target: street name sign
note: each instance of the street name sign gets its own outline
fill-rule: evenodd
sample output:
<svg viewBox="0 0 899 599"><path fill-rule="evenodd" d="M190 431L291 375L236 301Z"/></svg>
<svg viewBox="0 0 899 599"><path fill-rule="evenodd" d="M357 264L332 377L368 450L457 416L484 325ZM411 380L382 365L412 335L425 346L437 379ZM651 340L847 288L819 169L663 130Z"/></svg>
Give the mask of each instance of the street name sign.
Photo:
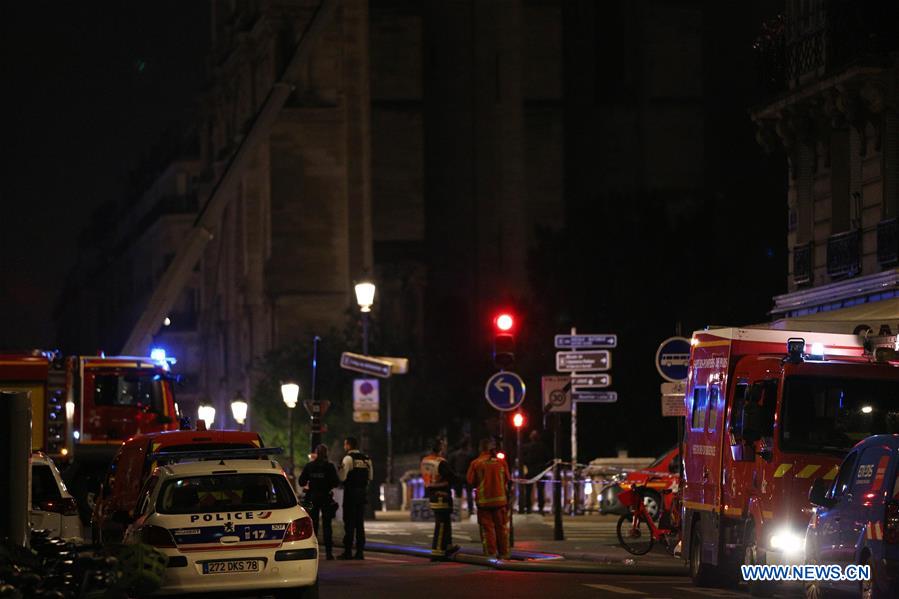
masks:
<svg viewBox="0 0 899 599"><path fill-rule="evenodd" d="M556 352L556 370L559 372L575 372L606 371L611 369L611 353L607 350L595 350L593 351Z"/></svg>
<svg viewBox="0 0 899 599"><path fill-rule="evenodd" d="M568 335L560 334L554 336L555 347L559 349L609 349L617 347L617 334L570 334Z"/></svg>
<svg viewBox="0 0 899 599"><path fill-rule="evenodd" d="M572 393L572 400L578 403L616 403L618 400L617 392L613 391L577 391Z"/></svg>
<svg viewBox="0 0 899 599"><path fill-rule="evenodd" d="M512 372L502 371L494 374L487 381L485 388L485 397L490 405L496 409L502 411L508 411L516 409L522 404L526 393L526 388L524 383L520 376Z"/></svg>
<svg viewBox="0 0 899 599"><path fill-rule="evenodd" d="M342 352L340 363L341 368L375 376L382 378L388 378L392 372L392 367L390 362L378 358L350 352Z"/></svg>
<svg viewBox="0 0 899 599"><path fill-rule="evenodd" d="M545 412L571 412L571 377L564 375L546 375L541 377L542 403Z"/></svg>
<svg viewBox="0 0 899 599"><path fill-rule="evenodd" d="M379 411L379 379L355 379L353 382L353 405L354 411Z"/></svg>
<svg viewBox="0 0 899 599"><path fill-rule="evenodd" d="M686 386L684 382L669 382L661 384L661 408L663 417L686 417L686 412L685 398Z"/></svg>
<svg viewBox="0 0 899 599"><path fill-rule="evenodd" d="M585 375L575 374L570 377L572 388L575 392L606 388L611 385L611 375L605 374L591 374Z"/></svg>
<svg viewBox="0 0 899 599"><path fill-rule="evenodd" d="M683 337L671 337L662 342L657 350L655 359L656 367L660 375L668 382L686 381L688 373L691 344L690 340Z"/></svg>

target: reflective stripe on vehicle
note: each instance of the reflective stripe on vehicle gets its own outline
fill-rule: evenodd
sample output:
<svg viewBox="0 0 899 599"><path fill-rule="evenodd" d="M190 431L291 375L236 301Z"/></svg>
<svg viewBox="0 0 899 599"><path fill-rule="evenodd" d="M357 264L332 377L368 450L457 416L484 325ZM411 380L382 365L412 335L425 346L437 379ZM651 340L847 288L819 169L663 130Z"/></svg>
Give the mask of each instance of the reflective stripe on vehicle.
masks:
<svg viewBox="0 0 899 599"><path fill-rule="evenodd" d="M839 466L836 465L832 467L832 469L823 477L821 477L825 480L831 480L835 479L839 469Z"/></svg>
<svg viewBox="0 0 899 599"><path fill-rule="evenodd" d="M809 478L817 472L822 466L816 465L807 465L801 470L796 474L796 478L805 479Z"/></svg>
<svg viewBox="0 0 899 599"><path fill-rule="evenodd" d="M774 473L773 478L781 478L792 468L793 464L780 464Z"/></svg>

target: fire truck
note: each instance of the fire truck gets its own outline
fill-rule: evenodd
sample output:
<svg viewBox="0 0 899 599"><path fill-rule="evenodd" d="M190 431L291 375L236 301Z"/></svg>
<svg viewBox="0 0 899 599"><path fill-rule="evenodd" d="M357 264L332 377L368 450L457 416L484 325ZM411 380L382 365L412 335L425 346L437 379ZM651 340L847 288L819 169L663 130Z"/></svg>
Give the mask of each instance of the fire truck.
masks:
<svg viewBox="0 0 899 599"><path fill-rule="evenodd" d="M142 357L108 356L62 356L59 352L33 351L0 354L0 390L30 392L32 404L32 449L43 451L57 461L66 463L87 451L105 453L110 458L126 439L135 434L178 429L177 412L168 360Z"/></svg>
<svg viewBox="0 0 899 599"><path fill-rule="evenodd" d="M899 362L896 357L896 336L889 333L875 337L840 334L745 328L720 328L693 333L685 400L683 514L684 556L688 556L692 578L697 585L706 586L737 581L742 564L797 563L803 559L804 534L813 508L807 499L810 487L817 478L833 481L843 456L859 441L873 434L899 432ZM770 590L770 583L750 582L752 594L763 594Z"/></svg>

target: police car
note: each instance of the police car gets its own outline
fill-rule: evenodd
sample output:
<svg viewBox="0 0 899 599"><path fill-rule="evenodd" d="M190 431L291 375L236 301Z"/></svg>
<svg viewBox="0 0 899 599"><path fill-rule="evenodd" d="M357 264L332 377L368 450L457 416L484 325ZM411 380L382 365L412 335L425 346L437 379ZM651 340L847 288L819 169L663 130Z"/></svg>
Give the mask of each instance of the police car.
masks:
<svg viewBox="0 0 899 599"><path fill-rule="evenodd" d="M154 546L168 557L167 569L160 594L230 591L249 591L293 598L317 596L318 548L311 519L301 506L282 468L274 460L258 458L274 451L260 449L211 452L188 452L153 455L161 463L143 486L134 521L125 532L125 543L144 543Z"/></svg>
<svg viewBox="0 0 899 599"><path fill-rule="evenodd" d="M832 590L854 591L866 599L896 597L899 586L899 475L899 434L872 436L856 444L844 460L833 481L815 480L809 494L809 500L816 506L806 533L806 562L814 564L835 564L844 568L849 565L870 565L870 581L816 581L806 585L806 597L820 598Z"/></svg>

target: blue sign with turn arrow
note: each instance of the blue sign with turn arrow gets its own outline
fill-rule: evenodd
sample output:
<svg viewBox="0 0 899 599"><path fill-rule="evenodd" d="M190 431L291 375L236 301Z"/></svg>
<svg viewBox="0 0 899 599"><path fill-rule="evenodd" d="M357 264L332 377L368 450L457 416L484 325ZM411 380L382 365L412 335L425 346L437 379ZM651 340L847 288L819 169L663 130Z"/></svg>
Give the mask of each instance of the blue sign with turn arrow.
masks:
<svg viewBox="0 0 899 599"><path fill-rule="evenodd" d="M494 408L501 411L507 411L514 410L520 406L525 398L526 388L524 383L520 376L512 372L503 371L495 374L489 378L485 387L485 396L489 404Z"/></svg>

